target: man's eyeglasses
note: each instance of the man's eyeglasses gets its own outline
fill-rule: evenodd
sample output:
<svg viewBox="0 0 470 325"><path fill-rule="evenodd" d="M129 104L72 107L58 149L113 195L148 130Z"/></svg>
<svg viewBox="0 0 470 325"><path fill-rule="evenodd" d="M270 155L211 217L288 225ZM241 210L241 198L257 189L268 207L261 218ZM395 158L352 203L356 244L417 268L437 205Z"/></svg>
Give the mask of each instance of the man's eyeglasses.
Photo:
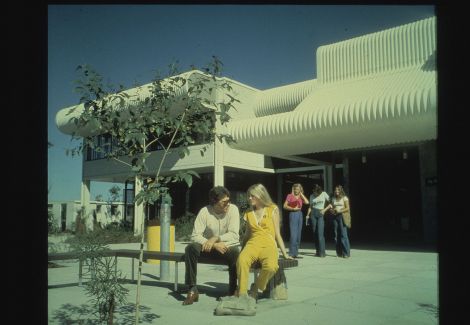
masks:
<svg viewBox="0 0 470 325"><path fill-rule="evenodd" d="M229 204L230 203L230 199L224 199L226 200L222 200L218 202L223 206L225 206Z"/></svg>

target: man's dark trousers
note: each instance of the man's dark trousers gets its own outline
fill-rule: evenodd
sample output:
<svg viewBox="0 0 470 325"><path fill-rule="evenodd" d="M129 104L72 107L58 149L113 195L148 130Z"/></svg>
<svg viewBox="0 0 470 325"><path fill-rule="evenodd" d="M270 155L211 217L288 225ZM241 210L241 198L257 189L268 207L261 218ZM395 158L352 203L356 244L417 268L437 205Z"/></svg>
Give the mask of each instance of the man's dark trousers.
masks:
<svg viewBox="0 0 470 325"><path fill-rule="evenodd" d="M236 262L238 258L240 252L238 246L230 246L227 251L223 254L214 249L210 252L202 252L202 245L198 243L191 243L186 246L185 251L185 284L190 288L196 286L197 268L197 262L200 256L206 256L211 258L220 259L225 261L229 269L229 294L233 294L237 287L237 283Z"/></svg>

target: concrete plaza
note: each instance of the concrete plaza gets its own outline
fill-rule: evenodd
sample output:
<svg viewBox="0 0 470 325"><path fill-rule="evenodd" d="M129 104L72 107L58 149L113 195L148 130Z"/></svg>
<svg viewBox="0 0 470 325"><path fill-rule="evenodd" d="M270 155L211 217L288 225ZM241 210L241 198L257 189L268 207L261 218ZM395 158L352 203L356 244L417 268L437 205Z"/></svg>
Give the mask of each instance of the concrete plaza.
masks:
<svg viewBox="0 0 470 325"><path fill-rule="evenodd" d="M216 298L227 291L228 276L227 267L214 265L198 265L199 301L189 306L181 306L185 296L184 291L173 292L174 263L170 263L169 281L160 281L160 265L143 263L140 319L143 324L239 324L350 324L413 325L438 324L438 255L435 251L415 249L383 248L360 246L355 248L352 242L351 259L337 258L333 245L327 245L327 256L323 258L314 257L313 244L303 243L300 252L299 266L285 271L288 287L288 300L282 301L263 298L258 300L256 316L214 316L213 312L218 303ZM78 276L78 261L56 261L62 267L48 268L48 314L49 324L94 324L97 318L83 286L77 286ZM118 307L115 316L115 324L132 324L134 320L134 309L136 298L136 282L129 281L124 284L129 291L127 304ZM119 258L118 267L127 280L131 278L131 259ZM139 249L138 243L108 245L112 248ZM179 263L179 288L183 290L184 274L184 263ZM176 242L175 251L184 252L185 243Z"/></svg>

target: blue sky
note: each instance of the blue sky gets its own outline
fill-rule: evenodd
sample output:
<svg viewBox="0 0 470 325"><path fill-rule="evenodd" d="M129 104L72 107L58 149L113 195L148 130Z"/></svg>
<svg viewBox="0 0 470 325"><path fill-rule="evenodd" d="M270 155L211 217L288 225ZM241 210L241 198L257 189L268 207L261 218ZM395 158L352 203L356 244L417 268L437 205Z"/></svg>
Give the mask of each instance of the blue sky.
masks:
<svg viewBox="0 0 470 325"><path fill-rule="evenodd" d="M78 79L75 69L80 64L90 64L104 77L104 81L114 84L122 84L127 88L150 82L158 70L164 74L168 65L177 60L181 71L190 70L190 65L205 66L215 54L224 64L222 75L259 89L265 89L316 78L316 49L321 46L434 16L434 6L398 5L231 5L49 5L48 10L48 139L54 146L48 150L48 201L80 200L81 168L81 157L69 157L64 150L75 146L69 135L62 134L56 127L55 115L62 108L78 104L80 95L74 92L74 80ZM106 199L109 189L115 184L91 182L91 199L101 193Z"/></svg>

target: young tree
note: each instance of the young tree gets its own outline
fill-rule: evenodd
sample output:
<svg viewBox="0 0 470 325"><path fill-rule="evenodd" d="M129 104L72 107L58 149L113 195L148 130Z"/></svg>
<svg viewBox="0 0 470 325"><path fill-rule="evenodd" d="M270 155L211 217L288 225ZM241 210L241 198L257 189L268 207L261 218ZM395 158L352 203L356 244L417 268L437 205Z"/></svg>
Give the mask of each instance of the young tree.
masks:
<svg viewBox="0 0 470 325"><path fill-rule="evenodd" d="M109 249L104 238L95 232L88 232L79 235L68 241L72 251L76 254L76 258L83 261L87 270L84 274L90 277L85 286L85 291L88 296L92 297L91 301L96 307L95 313L99 316L99 322L105 322L109 325L113 325L114 315L116 305L127 302L126 296L129 291L118 281L121 277L121 271L116 271L116 266L117 260L113 257L106 254Z"/></svg>
<svg viewBox="0 0 470 325"><path fill-rule="evenodd" d="M121 189L120 187L115 185L108 190L109 194L108 198L108 202L115 202L120 200L121 196Z"/></svg>
<svg viewBox="0 0 470 325"><path fill-rule="evenodd" d="M81 65L76 69L83 74L76 89L82 95L83 111L74 121L78 131L73 137L84 134L83 143L69 152L73 155L90 148L103 152L108 159L112 159L128 166L132 176L146 180L145 185L135 197L136 205L151 204L167 195L171 183L183 181L190 187L194 176L198 177L197 173L190 170L169 175L161 175L162 166L169 153L176 152L182 158L190 152L188 148L202 138L206 144L201 150L202 155L212 141L232 141L229 136L220 132L216 125L222 125L230 120L229 111L234 108L235 102L239 102L232 94L232 87L226 80L220 77L222 63L215 55L213 59L203 71L195 71L179 74L176 64L170 64L167 77L157 76L150 84L138 87L135 92L123 91L124 87L119 85L119 92L111 87L104 87L102 83L103 78L88 65ZM151 153L149 152L153 144L158 144L163 151L163 156L157 167L151 170L145 162ZM140 288L143 251L143 235L141 240L136 303L136 325L139 320ZM99 147L94 140L94 135L105 134L111 136L115 144L110 148ZM143 233L144 219L140 225L140 233Z"/></svg>

